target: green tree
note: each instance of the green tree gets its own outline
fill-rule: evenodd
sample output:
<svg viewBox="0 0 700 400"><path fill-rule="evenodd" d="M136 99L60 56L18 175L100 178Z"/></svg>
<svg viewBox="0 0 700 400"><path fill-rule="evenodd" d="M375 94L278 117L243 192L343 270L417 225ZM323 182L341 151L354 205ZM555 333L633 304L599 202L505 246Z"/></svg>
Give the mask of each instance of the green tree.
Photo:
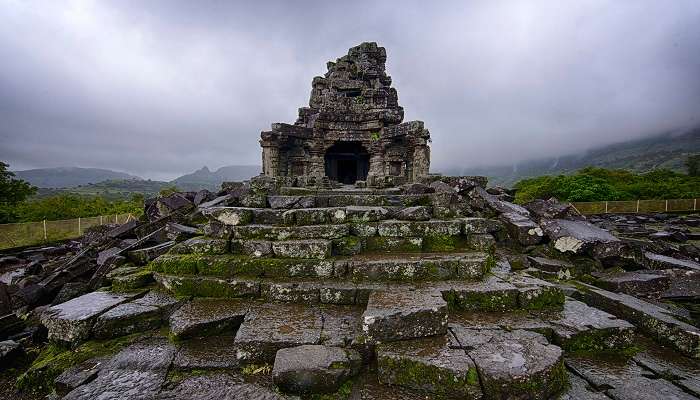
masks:
<svg viewBox="0 0 700 400"><path fill-rule="evenodd" d="M22 202L30 196L36 193L37 189L25 181L15 178L15 174L7 169L9 165L0 161L0 223L13 222L16 218L16 205Z"/></svg>
<svg viewBox="0 0 700 400"><path fill-rule="evenodd" d="M181 191L178 187L174 185L170 185L160 190L159 195L159 196L164 197L168 196L174 193L180 192Z"/></svg>
<svg viewBox="0 0 700 400"><path fill-rule="evenodd" d="M693 176L700 176L700 154L694 154L696 155L689 156L686 161L686 166L688 170L688 175Z"/></svg>

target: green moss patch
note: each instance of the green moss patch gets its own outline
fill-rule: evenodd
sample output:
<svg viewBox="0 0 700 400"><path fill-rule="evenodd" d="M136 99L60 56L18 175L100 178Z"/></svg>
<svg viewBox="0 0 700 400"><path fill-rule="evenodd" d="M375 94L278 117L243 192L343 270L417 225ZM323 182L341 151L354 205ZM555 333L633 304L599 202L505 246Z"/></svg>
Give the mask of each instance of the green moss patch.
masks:
<svg viewBox="0 0 700 400"><path fill-rule="evenodd" d="M72 350L56 344L48 344L40 353L26 372L17 379L17 386L20 390L38 393L48 393L53 390L55 378L69 368L92 358L113 354L135 341L142 334L136 334L102 341L89 341Z"/></svg>

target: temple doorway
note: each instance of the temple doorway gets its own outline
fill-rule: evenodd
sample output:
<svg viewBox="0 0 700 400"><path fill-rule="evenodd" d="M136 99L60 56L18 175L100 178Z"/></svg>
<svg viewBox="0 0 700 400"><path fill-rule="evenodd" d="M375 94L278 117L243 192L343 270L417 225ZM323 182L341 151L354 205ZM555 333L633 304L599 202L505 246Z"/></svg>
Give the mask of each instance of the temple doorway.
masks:
<svg viewBox="0 0 700 400"><path fill-rule="evenodd" d="M339 142L330 147L325 154L325 174L331 179L344 184L353 184L359 180L366 180L369 168L369 155L367 151L360 142Z"/></svg>

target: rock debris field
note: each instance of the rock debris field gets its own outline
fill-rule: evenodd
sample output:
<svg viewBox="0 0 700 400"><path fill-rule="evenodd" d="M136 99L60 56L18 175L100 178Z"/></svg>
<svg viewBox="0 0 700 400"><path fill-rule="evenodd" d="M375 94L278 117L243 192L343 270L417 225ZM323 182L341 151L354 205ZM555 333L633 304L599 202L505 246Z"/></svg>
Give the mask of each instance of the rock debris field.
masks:
<svg viewBox="0 0 700 400"><path fill-rule="evenodd" d="M327 76L314 78L310 107L301 108L296 125L276 124L261 135L264 174L243 182L226 182L217 193L207 191L176 193L147 200L142 220L92 230L76 241L48 247L19 250L0 256L0 397L19 399L215 399L567 399L571 400L700 399L700 248L700 215L607 215L585 218L569 205L547 199L516 206L510 190L487 187L486 177L429 175L429 133L420 121L402 123L403 111L385 69L386 51L374 43L363 43L329 66Z"/></svg>
<svg viewBox="0 0 700 400"><path fill-rule="evenodd" d="M585 219L565 204L539 200L521 207L510 202L511 196L500 188L485 189L485 178L430 176L419 182L386 189L312 189L289 186L285 179L260 177L244 183L224 185L221 192L178 193L148 201L144 220L90 232L79 241L3 256L0 292L3 375L13 374L18 391L66 399L257 399L290 398L415 399L429 398L496 399L696 399L700 394L700 335L697 302L700 286L697 242L700 220L696 215L607 215Z"/></svg>

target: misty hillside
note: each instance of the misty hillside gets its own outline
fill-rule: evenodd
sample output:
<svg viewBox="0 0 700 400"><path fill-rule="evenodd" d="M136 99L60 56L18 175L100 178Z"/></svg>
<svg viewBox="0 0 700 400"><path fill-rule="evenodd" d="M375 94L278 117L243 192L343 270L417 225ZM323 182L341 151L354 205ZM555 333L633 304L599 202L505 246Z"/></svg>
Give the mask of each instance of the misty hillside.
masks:
<svg viewBox="0 0 700 400"><path fill-rule="evenodd" d="M92 168L68 167L59 167L55 168L48 168L34 169L19 171L13 171L17 177L29 182L33 185L42 188L65 188L96 183L108 180L143 180L140 177L126 173L106 169Z"/></svg>
<svg viewBox="0 0 700 400"><path fill-rule="evenodd" d="M182 190L191 191L202 189L208 189L214 191L219 189L222 182L227 181L241 181L249 179L261 173L261 166L249 165L233 165L219 168L215 171L210 171L206 166L192 173L184 175L170 182Z"/></svg>
<svg viewBox="0 0 700 400"><path fill-rule="evenodd" d="M162 189L171 185L169 182L146 180L138 180L131 179L127 180L109 180L96 183L67 188L62 188L58 189L52 188L40 188L35 196L41 198L66 193L91 196L99 195L109 200L126 199L130 198L134 194L141 194L147 197L152 197L157 195Z"/></svg>
<svg viewBox="0 0 700 400"><path fill-rule="evenodd" d="M460 169L456 168L440 171L444 174L455 175L484 175L489 177L489 185L510 186L521 179L544 175L553 175L570 173L588 166L594 166L613 169L626 169L635 172L645 172L657 168L665 168L677 171L685 172L684 162L690 154L700 153L700 127L681 135L663 134L647 138L609 145L578 154L527 161L512 165Z"/></svg>

